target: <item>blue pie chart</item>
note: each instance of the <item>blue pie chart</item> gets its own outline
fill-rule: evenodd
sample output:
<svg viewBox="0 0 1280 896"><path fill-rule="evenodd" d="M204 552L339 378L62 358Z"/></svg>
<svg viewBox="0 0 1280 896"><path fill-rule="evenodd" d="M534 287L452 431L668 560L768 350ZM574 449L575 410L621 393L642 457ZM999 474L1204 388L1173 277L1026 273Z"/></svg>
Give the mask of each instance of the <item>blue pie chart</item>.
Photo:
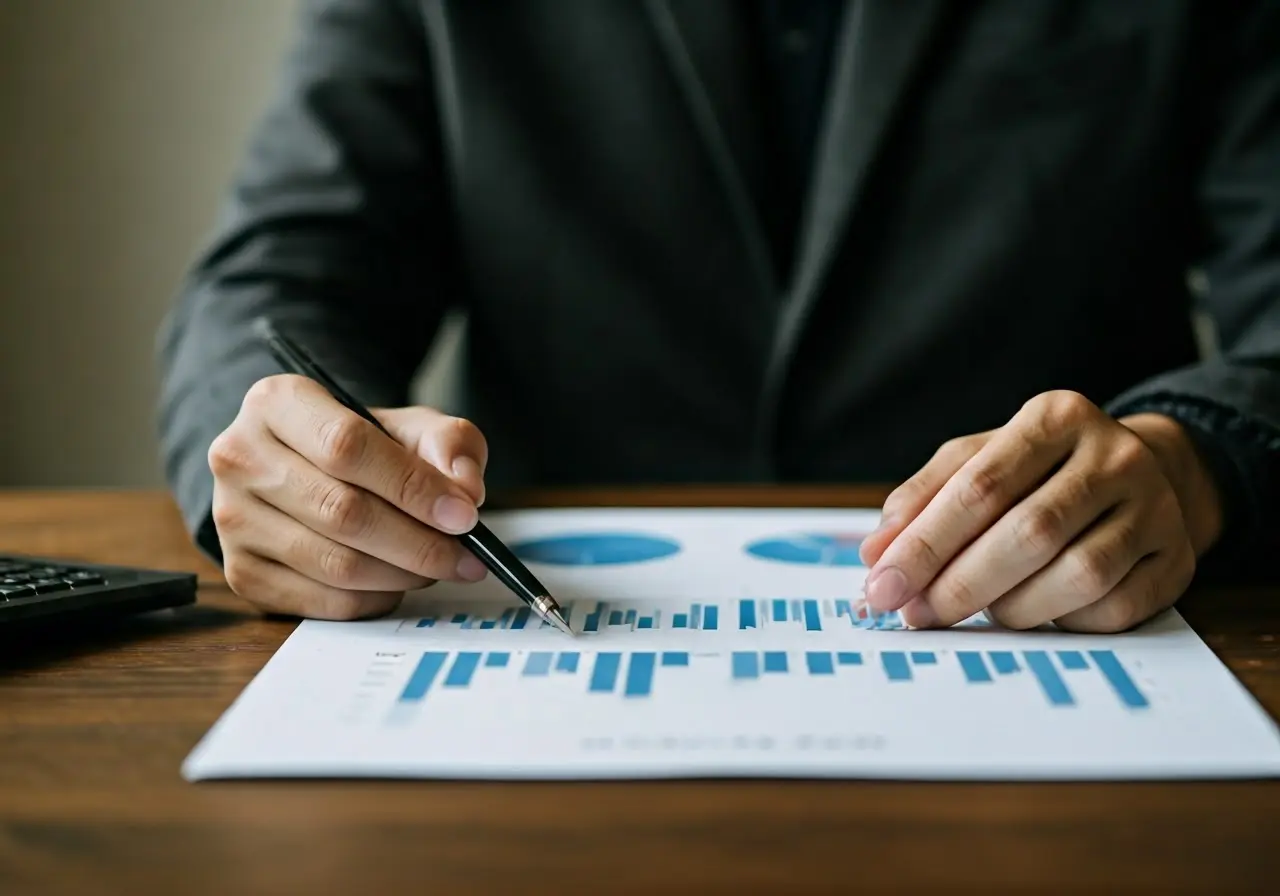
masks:
<svg viewBox="0 0 1280 896"><path fill-rule="evenodd" d="M663 559L679 552L680 544L669 538L654 535L618 532L601 532L597 533L567 534L513 543L511 549L521 561L561 566L595 566L639 563Z"/></svg>
<svg viewBox="0 0 1280 896"><path fill-rule="evenodd" d="M762 560L784 563L819 566L856 567L864 566L859 554L860 545L865 537L864 533L803 533L766 538L750 543L745 550L748 554Z"/></svg>

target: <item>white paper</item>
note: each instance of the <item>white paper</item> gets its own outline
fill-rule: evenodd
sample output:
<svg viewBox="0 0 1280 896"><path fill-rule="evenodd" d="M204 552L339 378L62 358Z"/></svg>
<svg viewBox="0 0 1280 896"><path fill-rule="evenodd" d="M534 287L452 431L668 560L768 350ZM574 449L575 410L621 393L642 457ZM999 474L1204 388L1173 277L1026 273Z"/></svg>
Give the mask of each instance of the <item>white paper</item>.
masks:
<svg viewBox="0 0 1280 896"><path fill-rule="evenodd" d="M857 543L879 520L875 512L838 510L638 510L533 511L486 516L488 526L528 558L528 565L569 611L574 639L530 618L518 629L520 603L491 578L475 586L441 585L410 595L394 617L354 623L303 622L187 759L182 771L189 780L234 777L323 777L563 779L756 776L933 779L1097 779L1271 777L1280 772L1280 735L1275 724L1175 611L1133 633L1099 636L1064 633L1050 627L1024 634L999 630L978 617L947 631L903 631L896 615L858 617L865 569L856 562ZM743 628L745 599L755 616L754 628ZM601 600L594 632L582 632ZM529 546L548 537L573 540Z"/></svg>

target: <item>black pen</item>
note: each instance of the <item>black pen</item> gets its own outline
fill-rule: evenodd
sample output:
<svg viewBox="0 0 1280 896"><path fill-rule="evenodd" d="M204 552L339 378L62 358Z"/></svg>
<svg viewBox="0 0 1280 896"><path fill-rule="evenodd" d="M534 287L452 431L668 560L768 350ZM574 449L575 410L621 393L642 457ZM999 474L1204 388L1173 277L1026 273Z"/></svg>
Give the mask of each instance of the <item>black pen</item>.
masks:
<svg viewBox="0 0 1280 896"><path fill-rule="evenodd" d="M498 538L480 521L468 532L457 536L465 547L485 564L488 569L541 617L566 634L573 633L560 607L540 582ZM362 405L327 374L298 346L278 331L268 319L258 319L255 326L259 336L264 340L278 362L289 372L313 379L329 391L335 399L394 439L385 427Z"/></svg>

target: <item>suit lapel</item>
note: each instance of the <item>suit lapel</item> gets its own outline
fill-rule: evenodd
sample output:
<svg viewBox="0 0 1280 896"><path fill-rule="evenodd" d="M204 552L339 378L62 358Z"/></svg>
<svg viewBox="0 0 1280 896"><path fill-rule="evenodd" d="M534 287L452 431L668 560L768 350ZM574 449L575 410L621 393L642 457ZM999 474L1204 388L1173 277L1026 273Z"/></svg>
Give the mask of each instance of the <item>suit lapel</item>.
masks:
<svg viewBox="0 0 1280 896"><path fill-rule="evenodd" d="M811 302L827 271L899 102L942 14L945 0L854 0L848 7L838 39L809 191L806 198L791 299L803 307Z"/></svg>
<svg viewBox="0 0 1280 896"><path fill-rule="evenodd" d="M768 174L764 150L761 111L754 88L760 75L751 53L750 35L741 0L646 0L644 4L665 57L679 85L693 121L717 175L761 289L761 297L774 308L780 287L758 199Z"/></svg>
<svg viewBox="0 0 1280 896"><path fill-rule="evenodd" d="M815 166L804 206L794 272L774 333L774 340L764 377L755 442L758 454L769 455L789 367L802 333L874 160L912 75L942 16L945 0L853 0L846 7L833 58L833 64L815 156Z"/></svg>

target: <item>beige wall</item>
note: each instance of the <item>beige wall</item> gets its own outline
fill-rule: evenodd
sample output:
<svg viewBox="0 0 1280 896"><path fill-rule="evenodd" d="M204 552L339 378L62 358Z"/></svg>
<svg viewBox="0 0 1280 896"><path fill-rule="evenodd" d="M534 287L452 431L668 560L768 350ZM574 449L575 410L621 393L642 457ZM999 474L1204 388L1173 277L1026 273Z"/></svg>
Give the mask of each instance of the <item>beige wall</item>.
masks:
<svg viewBox="0 0 1280 896"><path fill-rule="evenodd" d="M154 423L156 329L182 275L205 236L243 140L267 98L281 53L290 39L296 0L0 0L0 486L135 486L160 484Z"/></svg>
<svg viewBox="0 0 1280 896"><path fill-rule="evenodd" d="M263 102L293 14L293 0L0 0L0 348L1 411L0 483L38 485L141 485L159 482L154 433L154 333L186 265L205 234L241 141Z"/></svg>

